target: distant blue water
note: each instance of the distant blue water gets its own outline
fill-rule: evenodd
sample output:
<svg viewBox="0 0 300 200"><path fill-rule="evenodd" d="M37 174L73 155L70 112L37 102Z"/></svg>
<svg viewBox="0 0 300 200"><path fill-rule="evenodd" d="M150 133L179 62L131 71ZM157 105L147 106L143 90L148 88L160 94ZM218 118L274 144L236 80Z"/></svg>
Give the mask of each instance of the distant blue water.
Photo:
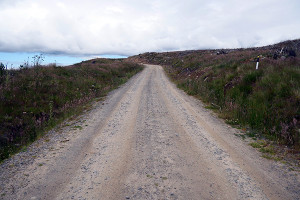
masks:
<svg viewBox="0 0 300 200"><path fill-rule="evenodd" d="M65 66L70 65L81 62L82 61L92 59L97 57L106 58L126 58L126 56L112 55L103 55L86 57L82 56L83 57L77 56L79 57L64 55L44 54L43 53L43 57L44 61L40 64L45 65L52 63L55 63L60 66ZM9 69L13 68L17 69L21 65L28 61L28 62L31 66L33 59L34 55L40 55L40 53L23 53L13 52L15 53L7 52L0 52L0 62L4 64L5 66L7 65Z"/></svg>

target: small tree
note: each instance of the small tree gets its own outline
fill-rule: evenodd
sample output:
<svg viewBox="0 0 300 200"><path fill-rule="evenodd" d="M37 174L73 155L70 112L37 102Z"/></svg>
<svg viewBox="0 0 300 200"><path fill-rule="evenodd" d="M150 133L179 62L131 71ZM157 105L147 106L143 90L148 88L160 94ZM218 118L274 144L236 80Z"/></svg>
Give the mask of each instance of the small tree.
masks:
<svg viewBox="0 0 300 200"><path fill-rule="evenodd" d="M5 65L2 63L0 63L0 76L3 76L5 73Z"/></svg>

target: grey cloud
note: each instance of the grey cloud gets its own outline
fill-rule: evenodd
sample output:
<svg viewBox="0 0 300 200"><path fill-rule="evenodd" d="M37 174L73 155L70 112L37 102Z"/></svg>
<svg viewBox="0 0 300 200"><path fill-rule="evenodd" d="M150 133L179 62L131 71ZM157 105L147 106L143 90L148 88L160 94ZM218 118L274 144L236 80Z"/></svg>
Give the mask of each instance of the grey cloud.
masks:
<svg viewBox="0 0 300 200"><path fill-rule="evenodd" d="M131 55L149 51L163 51L208 48L230 48L266 45L288 39L300 38L300 27L299 16L300 4L298 0L289 0L285 1L277 0L254 0L249 2L234 0L225 1L217 0L212 1L196 0L177 1L173 0L154 0L150 1L128 0L115 0L107 1L87 0L83 2L78 0L55 0L51 1L43 0L36 1L32 0L18 0L14 1L0 0L0 51L53 52L62 52L66 54L79 55L115 54L126 55Z"/></svg>

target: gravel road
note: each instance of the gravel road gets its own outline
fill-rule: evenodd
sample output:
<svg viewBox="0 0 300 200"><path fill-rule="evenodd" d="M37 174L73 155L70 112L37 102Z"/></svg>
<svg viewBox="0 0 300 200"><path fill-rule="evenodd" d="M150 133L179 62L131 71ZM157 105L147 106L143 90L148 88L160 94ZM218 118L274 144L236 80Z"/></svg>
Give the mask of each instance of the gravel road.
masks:
<svg viewBox="0 0 300 200"><path fill-rule="evenodd" d="M231 128L209 111L205 109L202 103L179 90L168 80L161 66L147 65L145 69L120 88L109 94L103 102L95 103L94 108L73 121L65 122L63 126L52 131L44 137L34 143L24 151L7 160L1 164L0 181L0 199L135 199L300 199L300 183L298 172L287 170L284 164L262 158L259 153L235 134L241 134L238 130Z"/></svg>

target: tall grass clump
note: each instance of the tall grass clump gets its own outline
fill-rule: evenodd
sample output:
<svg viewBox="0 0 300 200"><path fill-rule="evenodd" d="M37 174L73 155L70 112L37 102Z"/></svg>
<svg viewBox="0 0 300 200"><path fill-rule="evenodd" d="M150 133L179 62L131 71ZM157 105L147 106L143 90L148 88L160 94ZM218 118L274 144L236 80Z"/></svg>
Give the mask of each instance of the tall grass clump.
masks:
<svg viewBox="0 0 300 200"><path fill-rule="evenodd" d="M291 145L299 146L299 142L300 98L299 94L300 90L300 65L286 65L282 63L275 65L266 65L262 68L258 70L245 70L238 72L234 70L229 66L217 72L210 71L205 73L196 79L194 77L180 80L177 75L176 81L179 82L179 86L185 90L190 94L199 96L203 100L220 108L223 113L231 120L250 127L261 132L261 134L278 141L284 141L284 143ZM251 64L240 66L245 68L250 67ZM233 77L229 74L237 74Z"/></svg>
<svg viewBox="0 0 300 200"><path fill-rule="evenodd" d="M132 76L141 70L142 66L122 60L115 60L97 59L76 64L72 66L64 67L57 67L56 65L42 66L40 64L42 57L36 57L32 66L23 66L18 70L4 70L1 63L0 70L0 160L7 158L12 154L18 151L24 146L32 142L42 135L44 131L54 126L67 117L76 113L84 105L97 97L100 97L125 82Z"/></svg>

